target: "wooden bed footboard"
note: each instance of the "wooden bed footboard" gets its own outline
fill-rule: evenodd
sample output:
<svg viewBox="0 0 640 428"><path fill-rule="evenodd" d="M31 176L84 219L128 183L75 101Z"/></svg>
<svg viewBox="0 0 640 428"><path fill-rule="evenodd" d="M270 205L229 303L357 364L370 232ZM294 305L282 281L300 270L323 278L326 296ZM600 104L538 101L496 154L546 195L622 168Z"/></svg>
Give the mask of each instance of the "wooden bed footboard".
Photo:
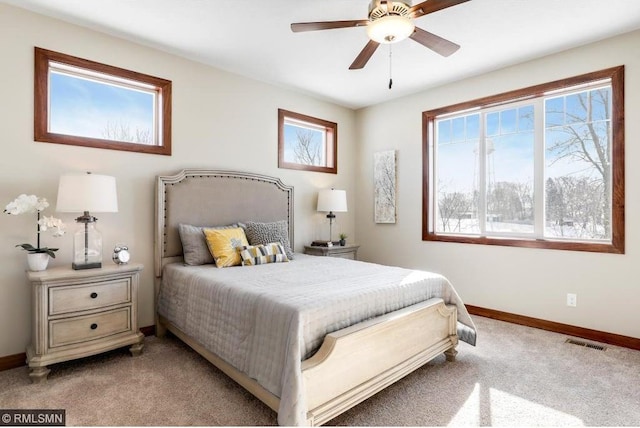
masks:
<svg viewBox="0 0 640 428"><path fill-rule="evenodd" d="M447 360L453 360L458 339L456 333L457 323L457 311L455 306L446 306L442 299L435 298L341 330L327 335L319 351L303 363L302 367L308 411L307 415L310 426L323 424L410 373L443 352L447 352Z"/></svg>
<svg viewBox="0 0 640 428"><path fill-rule="evenodd" d="M317 353L302 363L302 369L307 407L308 425L322 425L420 367L438 355L445 353L450 362L455 356L458 340L456 332L457 322L457 311L455 306L447 305L439 297L357 324L327 335ZM280 404L280 399L265 389L254 380L235 368L159 315L160 332L167 329L251 393L277 412Z"/></svg>

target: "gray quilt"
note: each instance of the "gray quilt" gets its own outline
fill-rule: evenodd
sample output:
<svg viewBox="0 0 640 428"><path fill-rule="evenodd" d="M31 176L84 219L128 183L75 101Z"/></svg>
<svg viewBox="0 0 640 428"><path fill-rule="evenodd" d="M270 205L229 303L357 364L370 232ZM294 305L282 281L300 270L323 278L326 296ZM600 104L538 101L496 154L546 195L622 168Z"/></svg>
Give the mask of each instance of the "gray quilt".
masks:
<svg viewBox="0 0 640 428"><path fill-rule="evenodd" d="M246 267L217 268L213 265L188 266L178 263L167 265L164 269L158 305L159 313L211 351L260 383L264 388L281 398L277 421L282 425L303 425L306 421L306 406L302 392L301 361L311 356L319 348L325 335L365 320L435 297L442 298L446 303L456 305L458 312L458 333L461 340L475 345L475 327L461 300L447 279L439 274L329 257L316 257L296 254L295 261Z"/></svg>

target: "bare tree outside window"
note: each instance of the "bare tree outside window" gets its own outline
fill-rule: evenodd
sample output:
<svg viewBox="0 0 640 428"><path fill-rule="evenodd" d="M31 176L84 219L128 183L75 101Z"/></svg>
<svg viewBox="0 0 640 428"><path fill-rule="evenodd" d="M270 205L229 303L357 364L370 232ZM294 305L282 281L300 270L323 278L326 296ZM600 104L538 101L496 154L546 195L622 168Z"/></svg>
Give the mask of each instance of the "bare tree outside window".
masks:
<svg viewBox="0 0 640 428"><path fill-rule="evenodd" d="M337 124L332 122L280 109L278 109L278 167L292 169L332 173L337 174Z"/></svg>
<svg viewBox="0 0 640 428"><path fill-rule="evenodd" d="M473 196L467 193L457 192L446 192L444 185L439 190L438 213L438 217L440 224L439 229L448 232L457 232L462 233L475 228L477 225L477 219L473 210Z"/></svg>
<svg viewBox="0 0 640 428"><path fill-rule="evenodd" d="M564 174L548 179L546 184L553 193L554 198L547 198L547 218L551 221L558 236L574 233L583 238L606 239L611 236L611 153L610 145L611 125L611 88L601 88L547 101L546 120L552 124L547 127L547 136L548 170L566 171Z"/></svg>
<svg viewBox="0 0 640 428"><path fill-rule="evenodd" d="M132 130L132 126L128 123L114 122L108 122L102 132L102 136L104 139L131 143L153 145L153 135L151 130L147 128L145 129L136 128Z"/></svg>
<svg viewBox="0 0 640 428"><path fill-rule="evenodd" d="M298 129L296 132L296 142L293 148L293 152L297 163L307 165L320 166L323 157L322 154L322 146L321 136L319 133L308 130Z"/></svg>
<svg viewBox="0 0 640 428"><path fill-rule="evenodd" d="M603 182L599 179L590 179L586 177L579 177L566 176L555 178L548 178L546 182L546 199L547 229L557 236L564 237L576 237L586 239L594 238L599 239L607 239L607 230L604 223L605 215L604 211L609 204L604 200Z"/></svg>
<svg viewBox="0 0 640 428"><path fill-rule="evenodd" d="M442 108L423 113L424 136L423 239L442 241L618 253L624 252L624 67L620 66L583 75Z"/></svg>

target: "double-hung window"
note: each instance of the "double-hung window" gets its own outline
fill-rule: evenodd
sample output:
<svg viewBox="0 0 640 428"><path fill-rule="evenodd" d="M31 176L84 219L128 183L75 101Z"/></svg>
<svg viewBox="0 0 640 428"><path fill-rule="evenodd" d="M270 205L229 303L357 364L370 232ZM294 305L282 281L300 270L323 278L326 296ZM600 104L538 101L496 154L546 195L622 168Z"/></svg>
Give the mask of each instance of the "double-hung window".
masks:
<svg viewBox="0 0 640 428"><path fill-rule="evenodd" d="M424 156L423 211L423 240L430 240L620 253L624 253L624 137L623 66L430 111L423 113Z"/></svg>

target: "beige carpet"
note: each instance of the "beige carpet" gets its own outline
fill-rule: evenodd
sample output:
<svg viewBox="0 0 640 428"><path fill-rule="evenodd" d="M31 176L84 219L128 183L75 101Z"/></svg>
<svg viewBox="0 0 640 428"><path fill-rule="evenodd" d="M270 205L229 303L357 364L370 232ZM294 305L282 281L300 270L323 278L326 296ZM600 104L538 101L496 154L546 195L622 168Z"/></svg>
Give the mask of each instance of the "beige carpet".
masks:
<svg viewBox="0 0 640 428"><path fill-rule="evenodd" d="M460 344L457 362L449 363L440 357L373 397L330 422L330 425L407 426L640 426L640 352L611 346L602 351L565 343L566 336L474 316L479 330L478 347ZM67 425L276 425L276 414L175 338L159 339L152 337L146 339L145 351L140 357L132 358L125 349L77 361L54 365L47 385L30 385L26 367L0 372L0 408L66 408Z"/></svg>

